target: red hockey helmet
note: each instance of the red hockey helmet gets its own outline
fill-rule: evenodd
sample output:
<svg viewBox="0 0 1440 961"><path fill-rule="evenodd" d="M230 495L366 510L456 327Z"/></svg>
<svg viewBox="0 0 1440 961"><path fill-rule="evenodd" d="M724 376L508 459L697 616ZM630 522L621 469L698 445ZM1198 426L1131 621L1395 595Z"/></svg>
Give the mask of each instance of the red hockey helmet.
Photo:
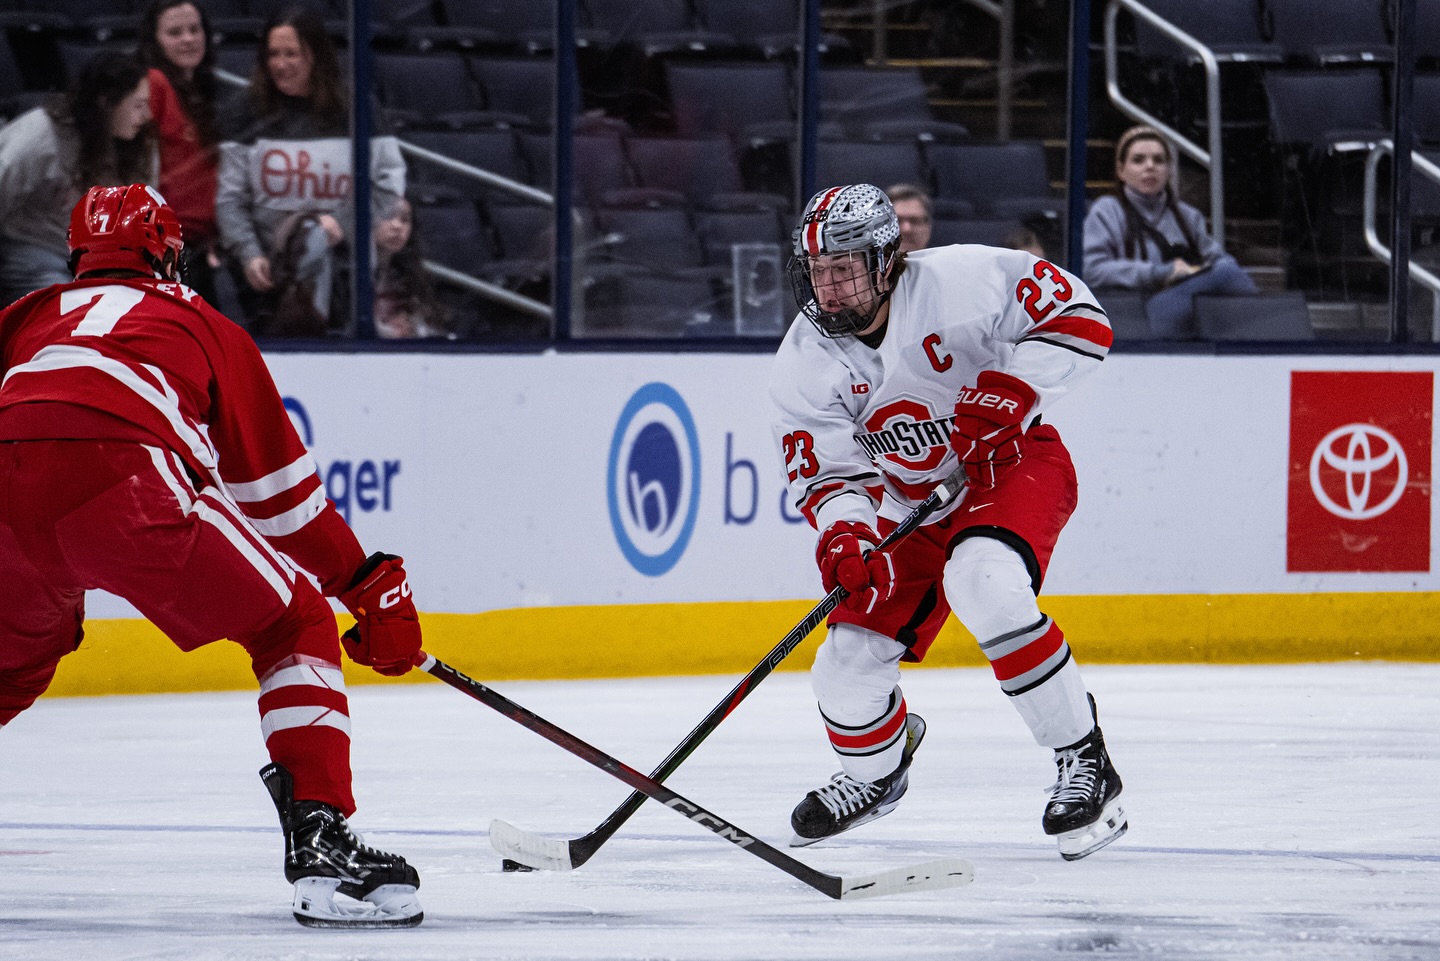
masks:
<svg viewBox="0 0 1440 961"><path fill-rule="evenodd" d="M133 184L125 186L94 186L73 208L69 230L70 268L76 276L99 270L134 270L168 280L178 279L180 253L183 247L180 224L174 213L157 191L145 184Z"/></svg>

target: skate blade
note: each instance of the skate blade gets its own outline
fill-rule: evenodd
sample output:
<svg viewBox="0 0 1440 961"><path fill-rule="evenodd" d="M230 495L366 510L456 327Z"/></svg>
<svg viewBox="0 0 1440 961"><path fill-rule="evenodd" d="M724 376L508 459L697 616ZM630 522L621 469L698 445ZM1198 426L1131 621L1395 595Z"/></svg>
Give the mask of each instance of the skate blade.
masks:
<svg viewBox="0 0 1440 961"><path fill-rule="evenodd" d="M1101 817L1085 827L1055 836L1062 859L1069 861L1079 860L1103 848L1127 832L1128 822L1118 795L1102 811Z"/></svg>
<svg viewBox="0 0 1440 961"><path fill-rule="evenodd" d="M853 829L878 819L892 812L898 805L901 799L897 798L889 804L880 806L870 813L846 826L842 830L817 838L809 838L793 833L789 844L791 848L806 847L836 837Z"/></svg>
<svg viewBox="0 0 1440 961"><path fill-rule="evenodd" d="M313 877L296 880L293 907L294 917L301 925L316 928L346 928L351 929L412 927L422 923L423 914L414 886L406 884L381 885L358 901L341 894L337 900L337 890L341 882L338 878Z"/></svg>

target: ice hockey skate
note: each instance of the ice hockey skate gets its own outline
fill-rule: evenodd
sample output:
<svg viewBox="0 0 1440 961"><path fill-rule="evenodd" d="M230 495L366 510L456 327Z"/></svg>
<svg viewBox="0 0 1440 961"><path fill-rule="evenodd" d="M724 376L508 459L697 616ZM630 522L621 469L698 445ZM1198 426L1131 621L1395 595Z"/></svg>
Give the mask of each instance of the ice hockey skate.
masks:
<svg viewBox="0 0 1440 961"><path fill-rule="evenodd" d="M336 808L321 802L294 799L292 777L282 765L271 763L259 772L275 803L285 837L285 877L294 884L293 914L299 923L308 927L350 928L410 927L420 924L424 916L416 894L419 883L418 873L402 857L367 847Z"/></svg>
<svg viewBox="0 0 1440 961"><path fill-rule="evenodd" d="M842 772L834 775L828 784L808 793L792 813L791 822L794 834L790 842L791 847L807 846L849 830L890 813L898 804L908 787L908 769L925 733L925 721L911 712L906 719L906 742L899 765L892 773L872 782L861 782Z"/></svg>
<svg viewBox="0 0 1440 961"><path fill-rule="evenodd" d="M1042 819L1044 833L1056 837L1061 856L1066 860L1079 860L1106 846L1128 830L1128 822L1120 802L1122 783L1106 750L1102 733L1097 723L1092 732L1076 744L1055 751L1058 776ZM1095 700L1091 697L1092 713Z"/></svg>

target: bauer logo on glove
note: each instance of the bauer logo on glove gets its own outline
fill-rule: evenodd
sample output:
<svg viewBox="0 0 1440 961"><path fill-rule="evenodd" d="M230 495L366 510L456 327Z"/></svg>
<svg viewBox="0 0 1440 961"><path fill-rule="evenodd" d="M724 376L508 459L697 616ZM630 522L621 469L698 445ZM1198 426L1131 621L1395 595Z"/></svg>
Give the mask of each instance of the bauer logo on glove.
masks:
<svg viewBox="0 0 1440 961"><path fill-rule="evenodd" d="M988 370L980 372L975 386L962 388L956 401L954 427L950 441L960 460L970 484L979 490L993 487L1009 469L1014 467L1023 457L1025 417L1035 404L1036 393L1025 381L1001 372Z"/></svg>

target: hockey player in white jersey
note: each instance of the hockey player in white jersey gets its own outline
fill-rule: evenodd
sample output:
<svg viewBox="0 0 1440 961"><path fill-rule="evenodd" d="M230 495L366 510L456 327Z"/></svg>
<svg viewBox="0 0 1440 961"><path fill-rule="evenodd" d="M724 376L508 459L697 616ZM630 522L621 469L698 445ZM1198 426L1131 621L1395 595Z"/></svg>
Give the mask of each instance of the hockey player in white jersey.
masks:
<svg viewBox="0 0 1440 961"><path fill-rule="evenodd" d="M1028 253L974 245L936 247L898 256L898 223L891 203L875 185L859 184L823 190L808 202L795 235L790 275L805 321L792 323L773 364L771 392L791 496L818 532L817 561L826 592L842 584L850 594L833 613L810 675L825 727L843 771L804 798L793 812L794 846L814 843L891 812L908 787L908 770L926 727L907 707L899 682L899 662L922 660L951 609L978 641L1002 687L1040 745L1053 749L1058 776L1041 821L1067 860L1084 857L1119 837L1128 827L1120 802L1121 783L1105 748L1095 709L1060 627L1040 610L1037 598L1055 542L1076 505L1078 483L1059 432L1039 419L1102 362L1113 339L1106 316L1083 283L1057 266ZM966 492L886 554L872 549L938 482L963 466Z"/></svg>

